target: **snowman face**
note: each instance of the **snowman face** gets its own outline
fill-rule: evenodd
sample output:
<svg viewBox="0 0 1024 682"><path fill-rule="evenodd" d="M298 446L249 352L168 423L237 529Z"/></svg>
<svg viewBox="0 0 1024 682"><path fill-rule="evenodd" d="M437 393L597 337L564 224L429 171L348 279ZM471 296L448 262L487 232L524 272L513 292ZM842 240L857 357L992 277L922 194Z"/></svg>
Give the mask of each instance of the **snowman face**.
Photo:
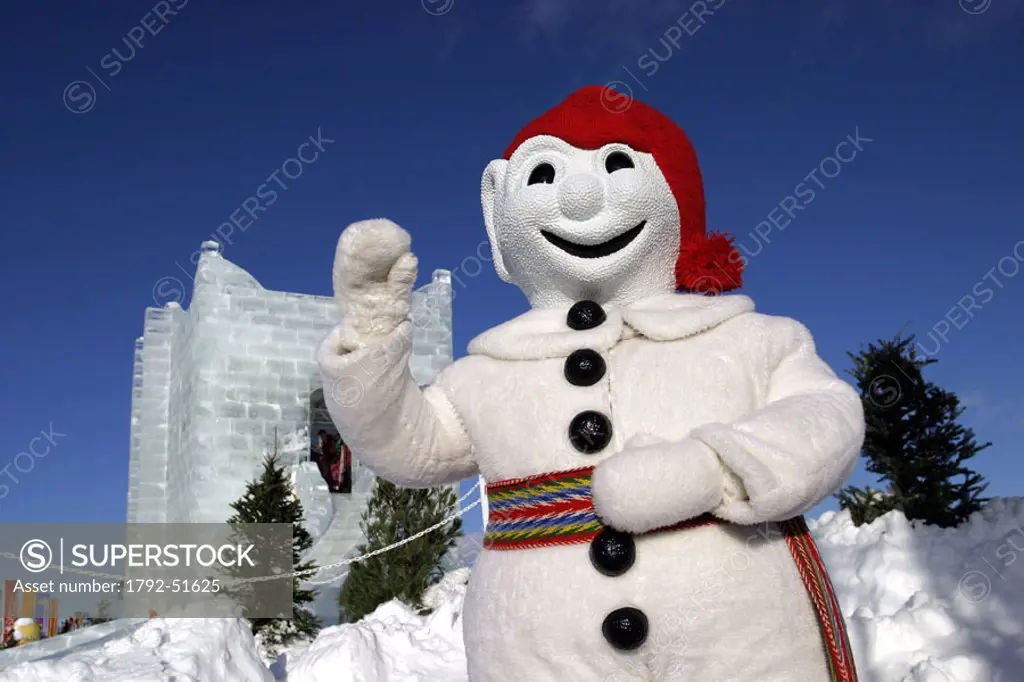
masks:
<svg viewBox="0 0 1024 682"><path fill-rule="evenodd" d="M578 149L553 136L536 136L525 141L508 160L493 161L484 172L482 198L485 219L498 275L521 288L534 307L563 307L587 298L602 304L620 305L675 289L674 267L679 247L679 214L673 195L653 156L620 144L610 144L594 150Z"/></svg>

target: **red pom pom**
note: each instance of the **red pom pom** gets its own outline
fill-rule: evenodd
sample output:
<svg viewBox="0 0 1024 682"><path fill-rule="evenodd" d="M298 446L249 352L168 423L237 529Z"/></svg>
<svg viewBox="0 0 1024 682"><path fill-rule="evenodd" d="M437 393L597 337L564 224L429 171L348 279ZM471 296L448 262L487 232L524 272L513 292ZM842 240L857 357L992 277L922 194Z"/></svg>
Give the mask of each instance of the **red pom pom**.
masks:
<svg viewBox="0 0 1024 682"><path fill-rule="evenodd" d="M743 258L739 252L733 245L734 237L723 233L711 233L706 238L702 236L687 241L681 245L679 257L675 269L677 290L712 295L740 288L742 284Z"/></svg>

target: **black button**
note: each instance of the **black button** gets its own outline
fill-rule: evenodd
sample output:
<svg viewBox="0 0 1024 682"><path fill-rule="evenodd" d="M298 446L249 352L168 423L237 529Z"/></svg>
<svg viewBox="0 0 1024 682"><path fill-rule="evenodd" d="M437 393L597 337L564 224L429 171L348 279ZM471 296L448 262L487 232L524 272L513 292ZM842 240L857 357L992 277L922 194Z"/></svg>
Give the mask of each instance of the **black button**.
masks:
<svg viewBox="0 0 1024 682"><path fill-rule="evenodd" d="M612 432L612 425L606 416L598 412L592 411L584 411L575 416L570 423L569 430L569 439L573 446L581 453L590 454L600 451L610 443Z"/></svg>
<svg viewBox="0 0 1024 682"><path fill-rule="evenodd" d="M616 577L625 573L633 566L636 556L635 542L630 534L605 527L592 541L590 547L590 559L595 568L604 575L611 577Z"/></svg>
<svg viewBox="0 0 1024 682"><path fill-rule="evenodd" d="M567 325L574 330L587 330L600 326L606 319L606 314L599 304L593 301L586 300L575 303L569 310L567 317Z"/></svg>
<svg viewBox="0 0 1024 682"><path fill-rule="evenodd" d="M621 650L633 650L641 646L647 638L649 624L646 615L641 611L633 607L624 607L612 611L604 620L602 626L602 633L606 640L615 648Z"/></svg>
<svg viewBox="0 0 1024 682"><path fill-rule="evenodd" d="M565 377L568 382L576 386L591 386L602 379L606 370L606 363L600 354L590 349L580 349L570 354L566 360L564 370Z"/></svg>

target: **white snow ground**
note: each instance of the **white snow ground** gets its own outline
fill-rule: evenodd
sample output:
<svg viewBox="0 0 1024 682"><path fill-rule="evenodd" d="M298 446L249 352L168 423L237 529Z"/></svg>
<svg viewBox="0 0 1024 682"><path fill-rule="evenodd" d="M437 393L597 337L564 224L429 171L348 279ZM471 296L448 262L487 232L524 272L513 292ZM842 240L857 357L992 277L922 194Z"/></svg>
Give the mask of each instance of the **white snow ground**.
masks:
<svg viewBox="0 0 1024 682"><path fill-rule="evenodd" d="M997 501L959 529L912 528L899 513L891 513L867 527L855 528L846 514L828 513L810 523L835 584L851 631L861 682L1018 682L1024 678L1024 497ZM39 660L0 671L0 682L277 682L466 682L465 653L462 642L460 610L469 569L451 573L427 595L436 611L422 618L395 601L384 605L361 622L325 628L312 644L284 653L268 671L248 630L234 620L153 620L121 638L73 649L57 658Z"/></svg>

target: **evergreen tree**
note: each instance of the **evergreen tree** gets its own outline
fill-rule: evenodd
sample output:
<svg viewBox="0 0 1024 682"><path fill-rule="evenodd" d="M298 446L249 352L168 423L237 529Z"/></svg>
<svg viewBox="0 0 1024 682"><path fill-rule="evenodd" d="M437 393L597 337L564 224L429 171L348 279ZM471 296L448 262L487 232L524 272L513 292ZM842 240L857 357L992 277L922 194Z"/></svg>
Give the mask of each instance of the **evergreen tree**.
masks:
<svg viewBox="0 0 1024 682"><path fill-rule="evenodd" d="M957 396L923 379L923 368L938 361L921 358L916 352L913 335L905 338L898 335L891 341L881 340L849 355L855 365L850 373L859 389L865 414L866 430L863 454L867 459L867 469L889 485L887 492L849 486L837 495L841 508L850 510L855 523L868 523L891 509L901 510L907 518L944 527L955 526L983 507L987 499L979 497L987 485L981 476L966 466L967 461L992 444L978 444L973 430L957 423L964 410Z"/></svg>
<svg viewBox="0 0 1024 682"><path fill-rule="evenodd" d="M311 576L317 567L314 561L301 562L301 555L313 545L312 538L302 525L304 515L301 503L297 497L283 467L279 465L275 454L265 458L262 471L258 478L248 483L244 495L230 506L236 513L226 522L230 524L257 524L290 523L293 529L291 542L292 564L294 571L308 572L303 575ZM292 619L274 618L249 618L253 633L271 653L300 637L314 638L321 626L321 621L306 607L316 598L313 590L301 589L299 576L292 579L293 599L293 615ZM273 589L273 581L256 584L257 588Z"/></svg>
<svg viewBox="0 0 1024 682"><path fill-rule="evenodd" d="M896 498L892 492L891 485L888 491L883 491L869 486L865 488L858 488L854 486L849 486L836 494L841 509L845 509L851 511L851 517L855 525L869 524L876 519L897 508Z"/></svg>
<svg viewBox="0 0 1024 682"><path fill-rule="evenodd" d="M352 564L339 596L342 620L353 622L372 612L381 604L395 598L421 612L425 610L422 601L425 590L443 575L442 560L456 542L461 530L461 519L455 519L446 525L411 542L377 556ZM443 520L455 511L457 499L452 488L405 489L377 477L367 508L362 515L360 524L366 541L357 548L359 554L371 552L400 541Z"/></svg>

